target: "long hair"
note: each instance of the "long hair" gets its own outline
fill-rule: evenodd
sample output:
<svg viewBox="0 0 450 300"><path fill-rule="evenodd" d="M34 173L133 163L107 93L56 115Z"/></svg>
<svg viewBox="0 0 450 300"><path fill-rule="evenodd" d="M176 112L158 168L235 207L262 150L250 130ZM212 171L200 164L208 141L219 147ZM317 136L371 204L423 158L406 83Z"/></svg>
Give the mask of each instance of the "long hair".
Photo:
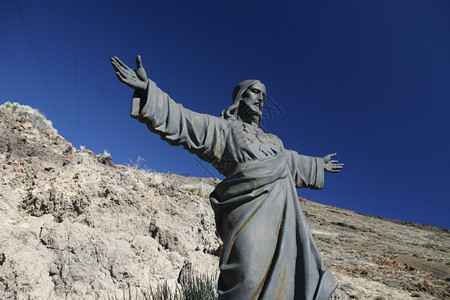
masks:
<svg viewBox="0 0 450 300"><path fill-rule="evenodd" d="M245 80L241 82L233 89L232 98L232 102L230 106L225 109L220 113L219 117L224 119L226 120L230 120L234 121L237 120L239 106L242 99L242 96L245 91L249 88L256 83L262 83L258 80L252 79L248 79L250 80Z"/></svg>

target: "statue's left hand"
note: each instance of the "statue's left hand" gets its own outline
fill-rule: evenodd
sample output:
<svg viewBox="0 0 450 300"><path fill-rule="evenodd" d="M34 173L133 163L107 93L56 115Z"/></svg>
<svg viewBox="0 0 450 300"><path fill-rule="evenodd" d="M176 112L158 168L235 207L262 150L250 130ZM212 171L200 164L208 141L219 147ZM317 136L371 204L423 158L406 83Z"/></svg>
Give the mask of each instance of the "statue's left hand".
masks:
<svg viewBox="0 0 450 300"><path fill-rule="evenodd" d="M329 154L323 157L324 165L324 170L327 172L335 173L339 173L342 168L343 170L344 164L342 163L340 163L336 160L332 160L332 156L333 157L338 154L336 153L332 153L334 154Z"/></svg>
<svg viewBox="0 0 450 300"><path fill-rule="evenodd" d="M146 90L148 83L147 76L144 68L143 67L141 58L138 54L136 57L136 61L137 67L135 71L129 67L124 63L116 56L110 58L112 66L116 72L117 78L123 83L132 88L136 90Z"/></svg>

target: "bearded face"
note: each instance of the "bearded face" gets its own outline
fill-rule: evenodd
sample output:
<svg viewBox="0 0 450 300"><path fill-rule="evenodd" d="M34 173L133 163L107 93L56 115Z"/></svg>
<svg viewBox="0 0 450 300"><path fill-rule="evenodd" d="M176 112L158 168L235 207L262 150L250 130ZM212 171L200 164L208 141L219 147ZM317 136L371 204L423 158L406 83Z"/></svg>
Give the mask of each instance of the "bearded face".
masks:
<svg viewBox="0 0 450 300"><path fill-rule="evenodd" d="M239 119L246 123L252 124L257 126L261 120L264 102L266 97L266 90L264 85L260 82L256 82L244 91L239 105L238 114Z"/></svg>

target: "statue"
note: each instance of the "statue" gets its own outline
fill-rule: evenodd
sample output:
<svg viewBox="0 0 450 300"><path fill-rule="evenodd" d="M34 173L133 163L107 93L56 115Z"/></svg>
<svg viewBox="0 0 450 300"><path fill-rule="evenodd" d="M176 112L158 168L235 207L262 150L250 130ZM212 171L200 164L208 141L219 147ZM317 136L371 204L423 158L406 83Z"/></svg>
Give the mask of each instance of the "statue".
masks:
<svg viewBox="0 0 450 300"><path fill-rule="evenodd" d="M284 148L280 139L274 135L263 132L259 127L266 94L265 85L257 80L245 80L235 87L232 94L232 104L217 117L192 111L175 102L152 81L147 78L140 56L136 56L137 69L133 70L116 57L112 57L111 61L119 80L134 90L131 115L148 126L149 130L157 134L171 145L180 145L203 160L210 163L226 177L210 195L210 202L215 213L216 226L223 243L219 266L220 270L218 285L219 299L241 300L258 299L329 299L338 285L330 270L325 268L299 203L296 188L322 189L324 182L324 171L335 173L340 172L344 165L331 158L337 153L327 155L322 158L305 156Z"/></svg>

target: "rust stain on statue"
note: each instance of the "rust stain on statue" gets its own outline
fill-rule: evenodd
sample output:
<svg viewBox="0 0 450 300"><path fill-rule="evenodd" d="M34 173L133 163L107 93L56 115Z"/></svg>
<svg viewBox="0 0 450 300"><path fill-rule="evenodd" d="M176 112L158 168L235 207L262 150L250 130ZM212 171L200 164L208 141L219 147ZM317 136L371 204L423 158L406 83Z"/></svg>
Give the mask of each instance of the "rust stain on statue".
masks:
<svg viewBox="0 0 450 300"><path fill-rule="evenodd" d="M242 225L235 233L232 238L232 239L228 248L223 256L223 258L221 261L221 263L225 263L228 259L234 244L241 231L248 225L255 215L259 210L261 208L262 204L261 204Z"/></svg>
<svg viewBox="0 0 450 300"><path fill-rule="evenodd" d="M268 276L269 272L272 270L273 266L272 267L273 259L277 256L275 255L271 257L270 264L269 263L270 267L267 270L257 289L255 291L250 299L258 299ZM279 222L277 228L275 235L275 239L278 240L281 224L284 219L283 217ZM285 276L286 278L285 271L283 273L284 280L282 284L285 288ZM280 294L280 293L277 289L277 291L276 295ZM276 299L282 299L277 296ZM284 212L286 208L285 206L284 210ZM283 214L284 215L285 211ZM276 249L275 252L276 254Z"/></svg>
<svg viewBox="0 0 450 300"><path fill-rule="evenodd" d="M278 282L279 282L276 293L275 294L275 299L285 299L286 295L286 271L285 269L279 278Z"/></svg>

